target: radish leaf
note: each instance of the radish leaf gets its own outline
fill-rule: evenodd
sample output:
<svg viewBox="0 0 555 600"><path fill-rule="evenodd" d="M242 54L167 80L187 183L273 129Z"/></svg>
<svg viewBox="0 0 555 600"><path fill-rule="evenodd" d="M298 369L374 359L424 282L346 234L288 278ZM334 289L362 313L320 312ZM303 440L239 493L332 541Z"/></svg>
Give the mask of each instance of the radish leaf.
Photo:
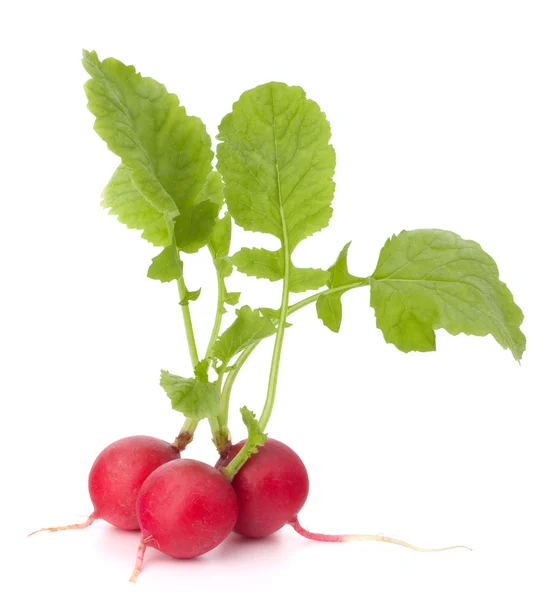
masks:
<svg viewBox="0 0 555 600"><path fill-rule="evenodd" d="M258 420L256 418L255 414L244 405L240 410L243 422L245 424L248 433L247 440L245 445L248 446L248 452L249 456L258 452L258 447L262 447L267 439L267 435L261 431Z"/></svg>
<svg viewBox="0 0 555 600"><path fill-rule="evenodd" d="M206 418L215 417L219 414L220 408L220 396L218 387L216 383L212 383L194 378L184 378L170 373L167 371L161 370L160 384L163 388L171 401L173 409L192 419L199 420Z"/></svg>
<svg viewBox="0 0 555 600"><path fill-rule="evenodd" d="M266 442L267 436L262 430L259 422L256 418L254 413L245 406L240 409L243 422L248 430L248 435L244 445L238 453L228 465L222 471L230 482L252 455L258 452L258 448L263 446Z"/></svg>
<svg viewBox="0 0 555 600"><path fill-rule="evenodd" d="M125 178L129 178L137 191L156 212L176 219L177 244L187 252L192 251L202 242L197 234L190 240L192 222L205 233L208 229L207 241L215 217L209 206L193 209L195 199L202 189L211 170L212 153L210 139L203 124L198 118L188 116L175 95L169 94L164 86L152 79L141 76L134 68L112 58L100 61L96 53L83 51L83 64L91 78L85 85L89 109L96 116L94 128L111 150L120 157L126 170L121 170L112 181L104 195L104 202L126 225L144 230L153 224L156 231L162 223L153 211L146 212L143 200L131 210L128 203L140 199L132 188L125 185ZM208 199L200 204L211 204ZM163 241L155 236L156 243Z"/></svg>
<svg viewBox="0 0 555 600"><path fill-rule="evenodd" d="M195 301L199 298L201 291L201 287L197 290L192 291L186 290L186 291L183 295L183 297L179 303L179 304L183 306L187 306L191 301Z"/></svg>
<svg viewBox="0 0 555 600"><path fill-rule="evenodd" d="M320 296L316 303L316 307L318 316L329 329L335 332L339 331L342 318L342 307L341 296L347 290L340 290L336 292ZM347 255L350 245L350 241L341 251L335 263L329 269L330 276L327 284L330 290L355 283L363 283L365 279L351 275L348 270L347 263Z"/></svg>
<svg viewBox="0 0 555 600"><path fill-rule="evenodd" d="M256 248L243 248L230 258L239 271L248 275L273 281L277 281L284 278L285 273L283 252ZM316 290L325 285L329 277L329 272L320 269L306 268L299 268L290 263L289 274L289 292L303 292L309 290Z"/></svg>
<svg viewBox="0 0 555 600"><path fill-rule="evenodd" d="M332 178L335 167L335 153L329 142L331 133L328 121L316 103L307 99L302 88L274 82L259 86L244 93L234 105L233 111L222 120L219 130L218 169L223 176L228 209L235 221L246 230L272 234L288 246L290 252L304 239L327 226L332 213L331 205L334 189Z"/></svg>
<svg viewBox="0 0 555 600"><path fill-rule="evenodd" d="M161 253L152 259L152 263L147 273L147 277L164 282L168 282L179 279L182 276L183 264L172 246L165 247Z"/></svg>
<svg viewBox="0 0 555 600"><path fill-rule="evenodd" d="M117 216L118 220L129 228L143 230L142 237L156 246L168 246L169 238L166 221L163 214L154 208L136 188L131 178L131 169L122 164L117 168L109 182L102 192L102 207L109 209L109 214Z"/></svg>
<svg viewBox="0 0 555 600"><path fill-rule="evenodd" d="M259 310L250 308L249 306L244 306L236 311L237 317L230 327L221 334L215 344L213 351L214 356L220 360L223 364L227 364L233 356L240 352L250 345L276 333L276 329L272 322L268 317L261 315Z"/></svg>
<svg viewBox="0 0 555 600"><path fill-rule="evenodd" d="M238 304L240 297L241 292L226 292L225 296L224 301L226 304L234 306L234 305Z"/></svg>
<svg viewBox="0 0 555 600"><path fill-rule="evenodd" d="M523 318L522 310L514 303L512 294L500 279L496 263L476 242L464 239L452 232L435 229L423 229L411 231L403 231L389 239L381 250L377 267L371 278L371 305L375 310L377 326L382 330L385 340L403 351L433 351L436 347L434 330L442 328L452 335L461 333L480 336L491 334L502 347L510 349L515 359L520 360L524 351L526 340L520 328Z"/></svg>

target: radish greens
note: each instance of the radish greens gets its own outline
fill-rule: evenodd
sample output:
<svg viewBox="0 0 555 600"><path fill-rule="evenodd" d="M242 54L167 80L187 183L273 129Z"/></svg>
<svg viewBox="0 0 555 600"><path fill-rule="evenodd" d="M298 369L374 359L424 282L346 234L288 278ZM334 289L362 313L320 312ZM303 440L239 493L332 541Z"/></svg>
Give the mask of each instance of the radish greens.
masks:
<svg viewBox="0 0 555 600"><path fill-rule="evenodd" d="M187 417L175 443L181 451L192 439L199 420L208 418L215 445L224 457L232 444L227 419L233 384L246 361L264 339L274 338L266 398L258 420L245 406L240 410L249 434L248 441L226 469L233 476L266 439L265 434L275 401L282 349L289 316L312 304L324 326L338 333L342 319L342 296L353 288L368 287L377 325L386 340L403 352L436 350L435 330L492 337L520 361L526 345L520 326L524 317L505 284L501 282L495 261L477 244L449 231L434 229L403 231L385 242L372 276L351 275L347 267L348 242L330 267L297 265L292 258L300 243L327 227L331 218L336 158L332 145L330 125L321 109L301 88L277 82L266 83L243 93L219 126L216 153L202 120L188 115L177 99L161 84L112 58L100 61L96 53L84 51L83 64L90 77L85 89L96 132L122 161L102 193L102 205L128 228L140 230L143 238L158 248L146 275L161 282L176 281L191 363L187 377L162 371L160 381L174 408ZM187 255L205 249L210 253L217 282L217 298L214 322L204 355L199 355L189 303L198 300L202 290L190 290L185 283ZM228 289L226 281L234 271L281 285L281 300L278 308L239 306L232 324L222 329L223 315L240 301L240 292ZM232 233L236 227L276 237L280 248L244 247L230 255ZM308 292L313 293L291 303L291 295Z"/></svg>

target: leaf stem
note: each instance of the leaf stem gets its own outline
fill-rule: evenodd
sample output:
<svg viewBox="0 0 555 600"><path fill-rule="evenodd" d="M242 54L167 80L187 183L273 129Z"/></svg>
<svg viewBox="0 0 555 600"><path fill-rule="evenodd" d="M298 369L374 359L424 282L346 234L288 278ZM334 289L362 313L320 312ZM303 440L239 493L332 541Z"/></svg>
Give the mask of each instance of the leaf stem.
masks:
<svg viewBox="0 0 555 600"><path fill-rule="evenodd" d="M221 269L219 269L215 262L215 255L211 250L211 254L213 258L217 274L217 302L216 313L213 327L206 351L206 357L209 357L220 332L221 324L224 311L223 308L225 297L225 284Z"/></svg>
<svg viewBox="0 0 555 600"><path fill-rule="evenodd" d="M186 447L193 439L195 431L198 425L198 421L187 417L178 435L172 445L181 453Z"/></svg>
<svg viewBox="0 0 555 600"><path fill-rule="evenodd" d="M318 292L290 306L288 310L288 314L291 314L312 303L318 300L319 297L338 292L344 292L353 289L370 285L370 276L363 281L336 287Z"/></svg>
<svg viewBox="0 0 555 600"><path fill-rule="evenodd" d="M246 348L239 356L228 375L223 386L221 397L221 411L220 416L221 424L227 426L229 414L229 405L232 387L241 368L258 344L258 342Z"/></svg>
<svg viewBox="0 0 555 600"><path fill-rule="evenodd" d="M183 270L182 268L182 275L177 281L182 312L189 352L193 369L199 361L190 310L187 302L183 302L187 298L188 291L184 281ZM167 212L165 214L166 223L170 240L170 245L178 263L180 262L179 251L175 242L174 227L173 221Z"/></svg>
<svg viewBox="0 0 555 600"><path fill-rule="evenodd" d="M260 342L261 340L250 345L240 354L228 376L224 384L222 394L222 411L221 416L225 415L225 423L227 423L229 404L232 388L241 368ZM370 276L363 281L345 285L330 289L323 290L312 295L290 306L287 311L287 315L293 314L302 308L315 302L319 297L328 295L337 292L344 292L353 289L363 287L370 285ZM264 431L263 423L262 416L260 420L261 426L261 430Z"/></svg>
<svg viewBox="0 0 555 600"><path fill-rule="evenodd" d="M222 472L228 481L232 481L235 476L250 457L253 453L253 448L246 443L237 454L230 462L226 467L222 469Z"/></svg>
<svg viewBox="0 0 555 600"><path fill-rule="evenodd" d="M188 303L183 301L187 298L188 291L184 281L183 266L181 269L181 276L177 281L178 290L189 353L193 369L198 364L199 360L193 328L191 315ZM187 418L173 444L181 453L192 440L199 421ZM178 265L180 262L180 255L175 240L173 220L166 211L165 216L166 224L170 240L170 244Z"/></svg>
<svg viewBox="0 0 555 600"><path fill-rule="evenodd" d="M181 305L188 347L192 365L194 368L199 361L198 353L192 323L191 315L188 303ZM177 282L179 291L180 301L181 303L187 296L188 292L182 276Z"/></svg>

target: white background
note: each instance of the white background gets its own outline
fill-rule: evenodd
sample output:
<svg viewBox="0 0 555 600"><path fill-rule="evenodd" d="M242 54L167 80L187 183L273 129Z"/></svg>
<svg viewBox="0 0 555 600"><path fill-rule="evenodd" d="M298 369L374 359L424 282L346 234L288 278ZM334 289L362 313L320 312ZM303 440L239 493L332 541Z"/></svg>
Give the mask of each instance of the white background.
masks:
<svg viewBox="0 0 555 600"><path fill-rule="evenodd" d="M140 597L253 598L344 597L437 599L554 598L553 373L553 227L550 215L555 187L554 3L527 1L251 2L96 2L17 2L1 10L2 271L1 318L2 572L0 595L10 598ZM475 550L423 555L388 544L312 544L287 529L264 541L245 541L233 536L214 552L193 561L178 561L148 549L143 574L134 588L128 581L139 536L98 523L86 531L24 537L33 528L79 521L91 511L87 490L88 469L99 451L115 439L141 432L172 440L182 423L157 384L160 367L189 376L185 340L174 286L145 278L154 249L99 208L100 193L118 163L93 131L82 86L87 77L80 64L81 48L96 49L101 57L114 56L164 83L215 136L219 121L243 91L271 79L301 85L329 116L338 158L334 215L329 228L300 245L298 265L328 267L344 244L351 239L350 266L355 275L370 275L384 240L404 228L438 227L477 241L491 254L524 313L528 348L520 366L491 339L437 334L438 353L404 355L382 341L364 288L344 296L344 321L339 336L323 328L311 307L290 318L295 325L287 331L276 407L268 432L296 449L310 470L311 492L300 519L314 531L388 533L424 546L467 544ZM271 350L269 341L256 352L238 380L232 405L235 439L244 437L237 409L242 403L261 411ZM205 252L186 260L187 284L204 291L192 310L201 349L205 346L214 308L215 277ZM235 275L230 286L252 305L278 304L279 286ZM208 428L203 425L186 455L214 462ZM236 231L234 250L263 238Z"/></svg>

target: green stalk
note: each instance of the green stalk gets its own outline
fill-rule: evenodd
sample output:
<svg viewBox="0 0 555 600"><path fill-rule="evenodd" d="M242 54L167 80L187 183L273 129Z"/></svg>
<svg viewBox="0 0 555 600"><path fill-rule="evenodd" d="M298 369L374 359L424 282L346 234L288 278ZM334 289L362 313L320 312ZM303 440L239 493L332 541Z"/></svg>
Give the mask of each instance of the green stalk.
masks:
<svg viewBox="0 0 555 600"><path fill-rule="evenodd" d="M206 352L206 358L211 354L214 345L219 335L223 314L223 307L225 296L225 285L224 278L221 273L221 271L215 264L217 275L217 295L218 293L217 302L216 313L213 327ZM214 255L211 250L212 255L214 259Z"/></svg>
<svg viewBox="0 0 555 600"><path fill-rule="evenodd" d="M188 418L187 418L179 433L174 442L173 445L179 452L183 451L186 447L192 440L196 429L198 425L198 421Z"/></svg>
<svg viewBox="0 0 555 600"><path fill-rule="evenodd" d="M248 438L247 441L238 453L222 471L223 475L229 480L227 481L232 481L235 476L240 470L254 452L257 447L250 444Z"/></svg>
<svg viewBox="0 0 555 600"><path fill-rule="evenodd" d="M260 342L259 340L246 348L239 356L227 378L223 387L222 396L222 405L225 411L225 421L227 424L227 419L229 404L232 388L241 368ZM362 282L359 282L321 291L314 294L290 306L287 311L287 315L293 314L302 308L317 301L319 297L338 292L344 292L353 289L363 287L370 285L370 277ZM259 422L262 432L265 426L262 425L262 416Z"/></svg>
<svg viewBox="0 0 555 600"><path fill-rule="evenodd" d="M365 281L345 285L325 290L316 293L290 306L288 310L288 314L291 314L312 303L318 300L319 296L324 296L338 292L344 292L353 289L370 285L370 277L364 280Z"/></svg>
<svg viewBox="0 0 555 600"><path fill-rule="evenodd" d="M181 305L189 352L193 369L199 361L198 353L192 323L191 315L188 303L182 304ZM183 277L182 277L177 280L180 299L180 304L186 298L188 291L185 285Z"/></svg>
<svg viewBox="0 0 555 600"><path fill-rule="evenodd" d="M211 334L206 351L206 358L210 358L215 343L219 335L222 319L224 312L224 301L226 292L224 278L221 271L216 262L216 257L209 243L209 248L217 274L217 302L215 319ZM231 446L231 442L229 430L227 426L227 419L223 420L220 413L220 417L209 419L209 423L212 431L213 441L220 455L225 458L227 455ZM222 365L222 369L219 375L217 383L220 390L225 372L226 365Z"/></svg>
<svg viewBox="0 0 555 600"><path fill-rule="evenodd" d="M188 303L183 303L181 306L189 352L193 369L199 361L190 311ZM165 213L166 223L170 240L170 245L174 254L176 261L180 261L179 251L175 241L173 222L167 213ZM183 271L182 269L182 275L177 281L179 293L180 303L184 301L188 293L184 280Z"/></svg>
<svg viewBox="0 0 555 600"><path fill-rule="evenodd" d="M193 369L198 364L199 360L189 306L187 302L183 303L188 293L185 283L182 269L181 277L177 281L179 296L189 353ZM187 418L173 444L181 453L192 440L199 421ZM176 262L180 261L179 251L175 241L173 221L166 212L165 217L171 246Z"/></svg>
<svg viewBox="0 0 555 600"><path fill-rule="evenodd" d="M284 271L283 281L282 296L279 319L272 359L266 399L262 413L259 422L261 431L265 431L273 409L277 388L277 383L287 315L288 315L289 291L290 255L289 242L285 216L282 199L277 143L277 138L275 128L275 118L274 121L274 142L276 161L275 167L276 171L277 188L280 211L280 217L282 226Z"/></svg>
<svg viewBox="0 0 555 600"><path fill-rule="evenodd" d="M226 425L222 426L218 418L214 417L208 419L212 434L212 440L218 452L222 458L226 458L231 447L231 442L229 430Z"/></svg>
<svg viewBox="0 0 555 600"><path fill-rule="evenodd" d="M221 397L221 406L222 408L220 416L222 425L226 425L227 427L229 412L229 405L232 387L241 368L258 344L258 342L246 348L239 356L228 375L223 386Z"/></svg>

